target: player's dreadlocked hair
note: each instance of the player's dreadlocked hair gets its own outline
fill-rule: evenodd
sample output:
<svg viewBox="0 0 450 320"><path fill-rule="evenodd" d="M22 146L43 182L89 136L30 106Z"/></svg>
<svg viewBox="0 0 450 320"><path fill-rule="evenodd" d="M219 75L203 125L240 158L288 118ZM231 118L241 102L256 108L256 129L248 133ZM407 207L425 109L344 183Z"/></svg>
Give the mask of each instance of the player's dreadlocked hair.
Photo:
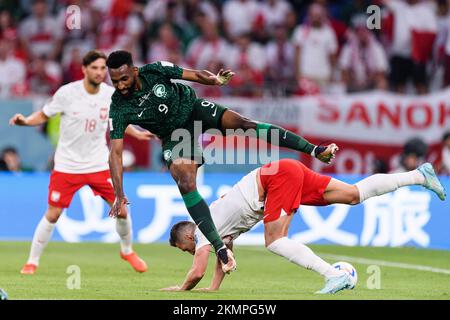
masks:
<svg viewBox="0 0 450 320"><path fill-rule="evenodd" d="M122 66L122 65L126 65L130 67L133 66L132 56L130 52L122 50L112 52L109 56L106 62L107 67L112 69L116 69Z"/></svg>
<svg viewBox="0 0 450 320"><path fill-rule="evenodd" d="M176 223L172 228L170 234L169 242L171 246L176 247L176 243L180 242L182 236L187 228L191 228L194 227L194 223L187 221L183 221Z"/></svg>

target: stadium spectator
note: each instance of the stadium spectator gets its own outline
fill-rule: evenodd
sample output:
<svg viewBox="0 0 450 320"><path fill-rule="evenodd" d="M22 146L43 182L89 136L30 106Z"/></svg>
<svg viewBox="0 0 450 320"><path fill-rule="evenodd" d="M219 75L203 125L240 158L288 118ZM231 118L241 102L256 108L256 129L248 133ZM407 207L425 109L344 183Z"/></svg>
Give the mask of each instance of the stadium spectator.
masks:
<svg viewBox="0 0 450 320"><path fill-rule="evenodd" d="M150 43L147 53L147 62L150 63L156 61L165 60L174 61L167 59L173 51L177 52L181 49L181 45L179 40L176 36L173 30L171 25L166 23L161 26L158 31L158 38L154 41Z"/></svg>
<svg viewBox="0 0 450 320"><path fill-rule="evenodd" d="M88 4L86 0L67 0L67 6L62 7L59 12L56 19L58 28L64 31L62 37L63 42L61 63L64 65L68 65L73 60L74 48L78 50L80 62L82 57L90 50L96 46L96 36L97 18L92 7ZM68 18L66 10L68 5L77 5L82 13L82 17L80 20L80 28L73 28L69 30L67 26L67 18ZM81 66L77 66L78 69L81 70ZM77 79L81 79L82 77Z"/></svg>
<svg viewBox="0 0 450 320"><path fill-rule="evenodd" d="M186 20L193 24L196 22L192 20L197 14L202 14L209 18L214 24L220 23L220 15L217 9L210 1L202 0L187 0L183 2L184 6L184 12Z"/></svg>
<svg viewBox="0 0 450 320"><path fill-rule="evenodd" d="M296 47L295 60L295 70L298 72L296 77L299 82L303 78L317 83L323 89L331 82L334 67L336 62L337 44L335 33L328 23L325 9L321 4L314 3L309 8L307 22L297 27L293 36L293 41Z"/></svg>
<svg viewBox="0 0 450 320"><path fill-rule="evenodd" d="M438 169L438 173L444 175L450 175L450 131L448 131L443 135L442 140L442 147L441 156L440 160L437 165Z"/></svg>
<svg viewBox="0 0 450 320"><path fill-rule="evenodd" d="M264 48L259 44L251 40L251 34L245 34L243 33L237 37L235 43L230 45L226 57L226 67L230 69L238 69L240 65L245 64L249 65L250 68L256 71L260 72L265 69L266 65L266 57Z"/></svg>
<svg viewBox="0 0 450 320"><path fill-rule="evenodd" d="M42 57L38 57L30 63L28 71L29 71L28 80L30 91L30 93L37 95L41 95L48 96L53 94L57 89L60 85L62 81L62 72L60 66L56 63Z"/></svg>
<svg viewBox="0 0 450 320"><path fill-rule="evenodd" d="M266 45L266 53L267 67L266 76L267 86L273 96L277 96L290 94L295 91L296 87L295 78L296 74L294 69L292 67L294 64L294 59L295 49L293 44L288 40L288 30L284 24L279 24L274 27L274 31L273 33L274 39Z"/></svg>
<svg viewBox="0 0 450 320"><path fill-rule="evenodd" d="M216 25L206 18L201 26L201 36L192 41L187 50L186 60L191 67L198 69L205 69L212 60L222 63L225 61L229 52L229 44L220 36Z"/></svg>
<svg viewBox="0 0 450 320"><path fill-rule="evenodd" d="M400 155L400 159L398 167L390 171L390 173L397 173L410 171L415 169L423 163L426 156L428 150L428 146L422 139L418 138L414 138L407 141L404 146L402 154Z"/></svg>
<svg viewBox="0 0 450 320"><path fill-rule="evenodd" d="M341 51L339 59L339 64L342 74L342 79L346 86L348 92L360 91L374 89L374 88L383 90L387 89L387 84L386 75L388 67L387 59L384 50L382 46L371 32L366 26L366 16L357 16L352 20L353 30L348 35L348 41Z"/></svg>
<svg viewBox="0 0 450 320"><path fill-rule="evenodd" d="M259 10L258 3L253 0L230 0L224 3L223 10L223 20L226 33L227 37L231 40L233 40L240 35L244 33L248 33L252 31L256 20L258 16Z"/></svg>
<svg viewBox="0 0 450 320"><path fill-rule="evenodd" d="M279 25L284 23L287 15L292 9L292 5L288 1L284 0L264 0L260 6L260 10L259 14L263 21L264 27L268 30L269 34L273 33L275 27Z"/></svg>
<svg viewBox="0 0 450 320"><path fill-rule="evenodd" d="M417 93L422 94L428 92L429 76L426 69L427 65L431 58L433 46L437 30L437 19L431 2L427 1L421 2L417 0L409 0L405 1L397 0L383 0L393 16L394 21L393 28L393 36L390 50L391 54L390 59L390 79L392 88L396 91L401 93L405 92L408 81L412 80L415 86Z"/></svg>
<svg viewBox="0 0 450 320"><path fill-rule="evenodd" d="M0 74L2 75L0 78L0 98L8 98L8 97L21 95L26 91L23 87L25 82L26 68L24 62L14 57L12 53L12 48L11 41L0 39Z"/></svg>
<svg viewBox="0 0 450 320"><path fill-rule="evenodd" d="M431 88L432 90L447 86L450 82L446 80L446 73L445 71L446 63L445 59L446 55L445 50L450 21L449 8L449 4L447 0L437 0L437 34L434 49L434 60L433 66L434 70L432 70L436 78L437 76L438 85ZM444 78L440 79L441 74L440 71L443 71L443 77Z"/></svg>
<svg viewBox="0 0 450 320"><path fill-rule="evenodd" d="M4 148L1 152L0 165L0 171L18 172L22 171L21 162L20 157L17 151L14 147L9 146Z"/></svg>
<svg viewBox="0 0 450 320"><path fill-rule="evenodd" d="M48 13L48 7L45 0L34 0L32 7L32 15L21 22L19 30L22 45L30 59L35 59L33 58L44 56L52 60L56 60L59 56L61 51L62 43L61 39L62 37L61 29L58 25L56 19Z"/></svg>
<svg viewBox="0 0 450 320"><path fill-rule="evenodd" d="M67 83L83 79L84 76L82 72L82 62L81 64L83 54L81 54L80 49L76 47L71 47L71 53L70 60L64 64L63 65L63 83Z"/></svg>
<svg viewBox="0 0 450 320"><path fill-rule="evenodd" d="M162 24L170 24L172 27L177 37L182 42L182 50L184 52L189 44L196 35L194 28L185 17L183 2L172 0L154 0L148 2L143 12L144 20L148 26L147 31L149 38L157 38L158 30ZM193 15L194 18L197 15Z"/></svg>
<svg viewBox="0 0 450 320"><path fill-rule="evenodd" d="M112 0L109 7L101 9L103 10L107 10L106 13L102 12L100 14L101 18L99 22L97 39L97 43L96 47L106 52L113 51L119 48L127 49L135 55L139 61L143 61L141 44L139 40L144 30L144 24L137 13L132 0Z"/></svg>

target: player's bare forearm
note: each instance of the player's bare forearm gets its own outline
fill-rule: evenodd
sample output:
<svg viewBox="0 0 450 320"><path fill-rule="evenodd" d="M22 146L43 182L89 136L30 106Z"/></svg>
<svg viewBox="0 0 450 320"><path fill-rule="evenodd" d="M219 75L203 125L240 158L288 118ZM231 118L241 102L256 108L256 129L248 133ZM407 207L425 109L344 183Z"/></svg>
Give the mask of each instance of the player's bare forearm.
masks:
<svg viewBox="0 0 450 320"><path fill-rule="evenodd" d="M187 275L180 289L181 290L190 290L194 288L203 277L206 271L208 261L210 246L204 246L195 251L194 260L192 266Z"/></svg>
<svg viewBox="0 0 450 320"><path fill-rule="evenodd" d="M123 187L123 166L122 161L123 143L123 139L111 139L111 148L109 156L109 162L110 172L116 198L124 198Z"/></svg>
<svg viewBox="0 0 450 320"><path fill-rule="evenodd" d="M129 124L125 131L126 134L131 136L139 140L147 141L153 138L156 138L156 136L149 131L144 129L140 130L133 125Z"/></svg>
<svg viewBox="0 0 450 320"><path fill-rule="evenodd" d="M221 284L225 276L225 274L222 270L222 268L221 263L219 259L217 259L214 273L213 278L210 285L209 290L213 291L218 290L219 290Z"/></svg>
<svg viewBox="0 0 450 320"><path fill-rule="evenodd" d="M224 85L228 83L231 78L234 74L231 70L220 70L217 75L216 75L211 72L207 70L199 70L183 69L182 79L184 80L191 81L199 83L206 85Z"/></svg>
<svg viewBox="0 0 450 320"><path fill-rule="evenodd" d="M48 121L49 118L41 111L37 111L26 117L21 114L15 114L11 119L10 117L9 123L10 125L29 126L35 126L40 125Z"/></svg>
<svg viewBox="0 0 450 320"><path fill-rule="evenodd" d="M219 290L221 284L225 276L225 273L223 272L221 263L219 259L216 259L216 264L214 273L209 290L213 291L218 290ZM233 243L231 240L230 242L226 244L229 249L232 250L233 248Z"/></svg>

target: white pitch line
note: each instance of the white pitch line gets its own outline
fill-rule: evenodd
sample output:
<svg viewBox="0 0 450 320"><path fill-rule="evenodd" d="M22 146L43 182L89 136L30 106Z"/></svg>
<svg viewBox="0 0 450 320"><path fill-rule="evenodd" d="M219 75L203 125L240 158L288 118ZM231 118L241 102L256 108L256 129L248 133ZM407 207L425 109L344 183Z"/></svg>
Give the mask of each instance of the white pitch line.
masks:
<svg viewBox="0 0 450 320"><path fill-rule="evenodd" d="M318 253L319 256L330 259L340 260L357 263L371 265L379 265L389 267L416 270L434 272L434 273L449 274L450 276L450 270L446 269L434 268L434 267L419 265L403 263L396 262L392 262L381 260L377 260L355 257L338 255L322 253Z"/></svg>

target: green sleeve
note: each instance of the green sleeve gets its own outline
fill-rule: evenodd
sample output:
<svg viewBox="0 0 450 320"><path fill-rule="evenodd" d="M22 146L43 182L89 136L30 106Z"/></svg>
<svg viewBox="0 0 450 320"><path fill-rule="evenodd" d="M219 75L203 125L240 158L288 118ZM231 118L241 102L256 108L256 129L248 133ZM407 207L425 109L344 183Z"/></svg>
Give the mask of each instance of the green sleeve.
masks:
<svg viewBox="0 0 450 320"><path fill-rule="evenodd" d="M123 139L125 130L126 129L128 125L122 115L116 112L114 112L110 110L109 117L109 121L110 139Z"/></svg>
<svg viewBox="0 0 450 320"><path fill-rule="evenodd" d="M145 76L145 73L149 73L158 74L166 78L171 79L180 79L182 78L183 70L182 68L170 62L164 61L160 61L144 65L143 67L139 68L139 72L144 74Z"/></svg>

